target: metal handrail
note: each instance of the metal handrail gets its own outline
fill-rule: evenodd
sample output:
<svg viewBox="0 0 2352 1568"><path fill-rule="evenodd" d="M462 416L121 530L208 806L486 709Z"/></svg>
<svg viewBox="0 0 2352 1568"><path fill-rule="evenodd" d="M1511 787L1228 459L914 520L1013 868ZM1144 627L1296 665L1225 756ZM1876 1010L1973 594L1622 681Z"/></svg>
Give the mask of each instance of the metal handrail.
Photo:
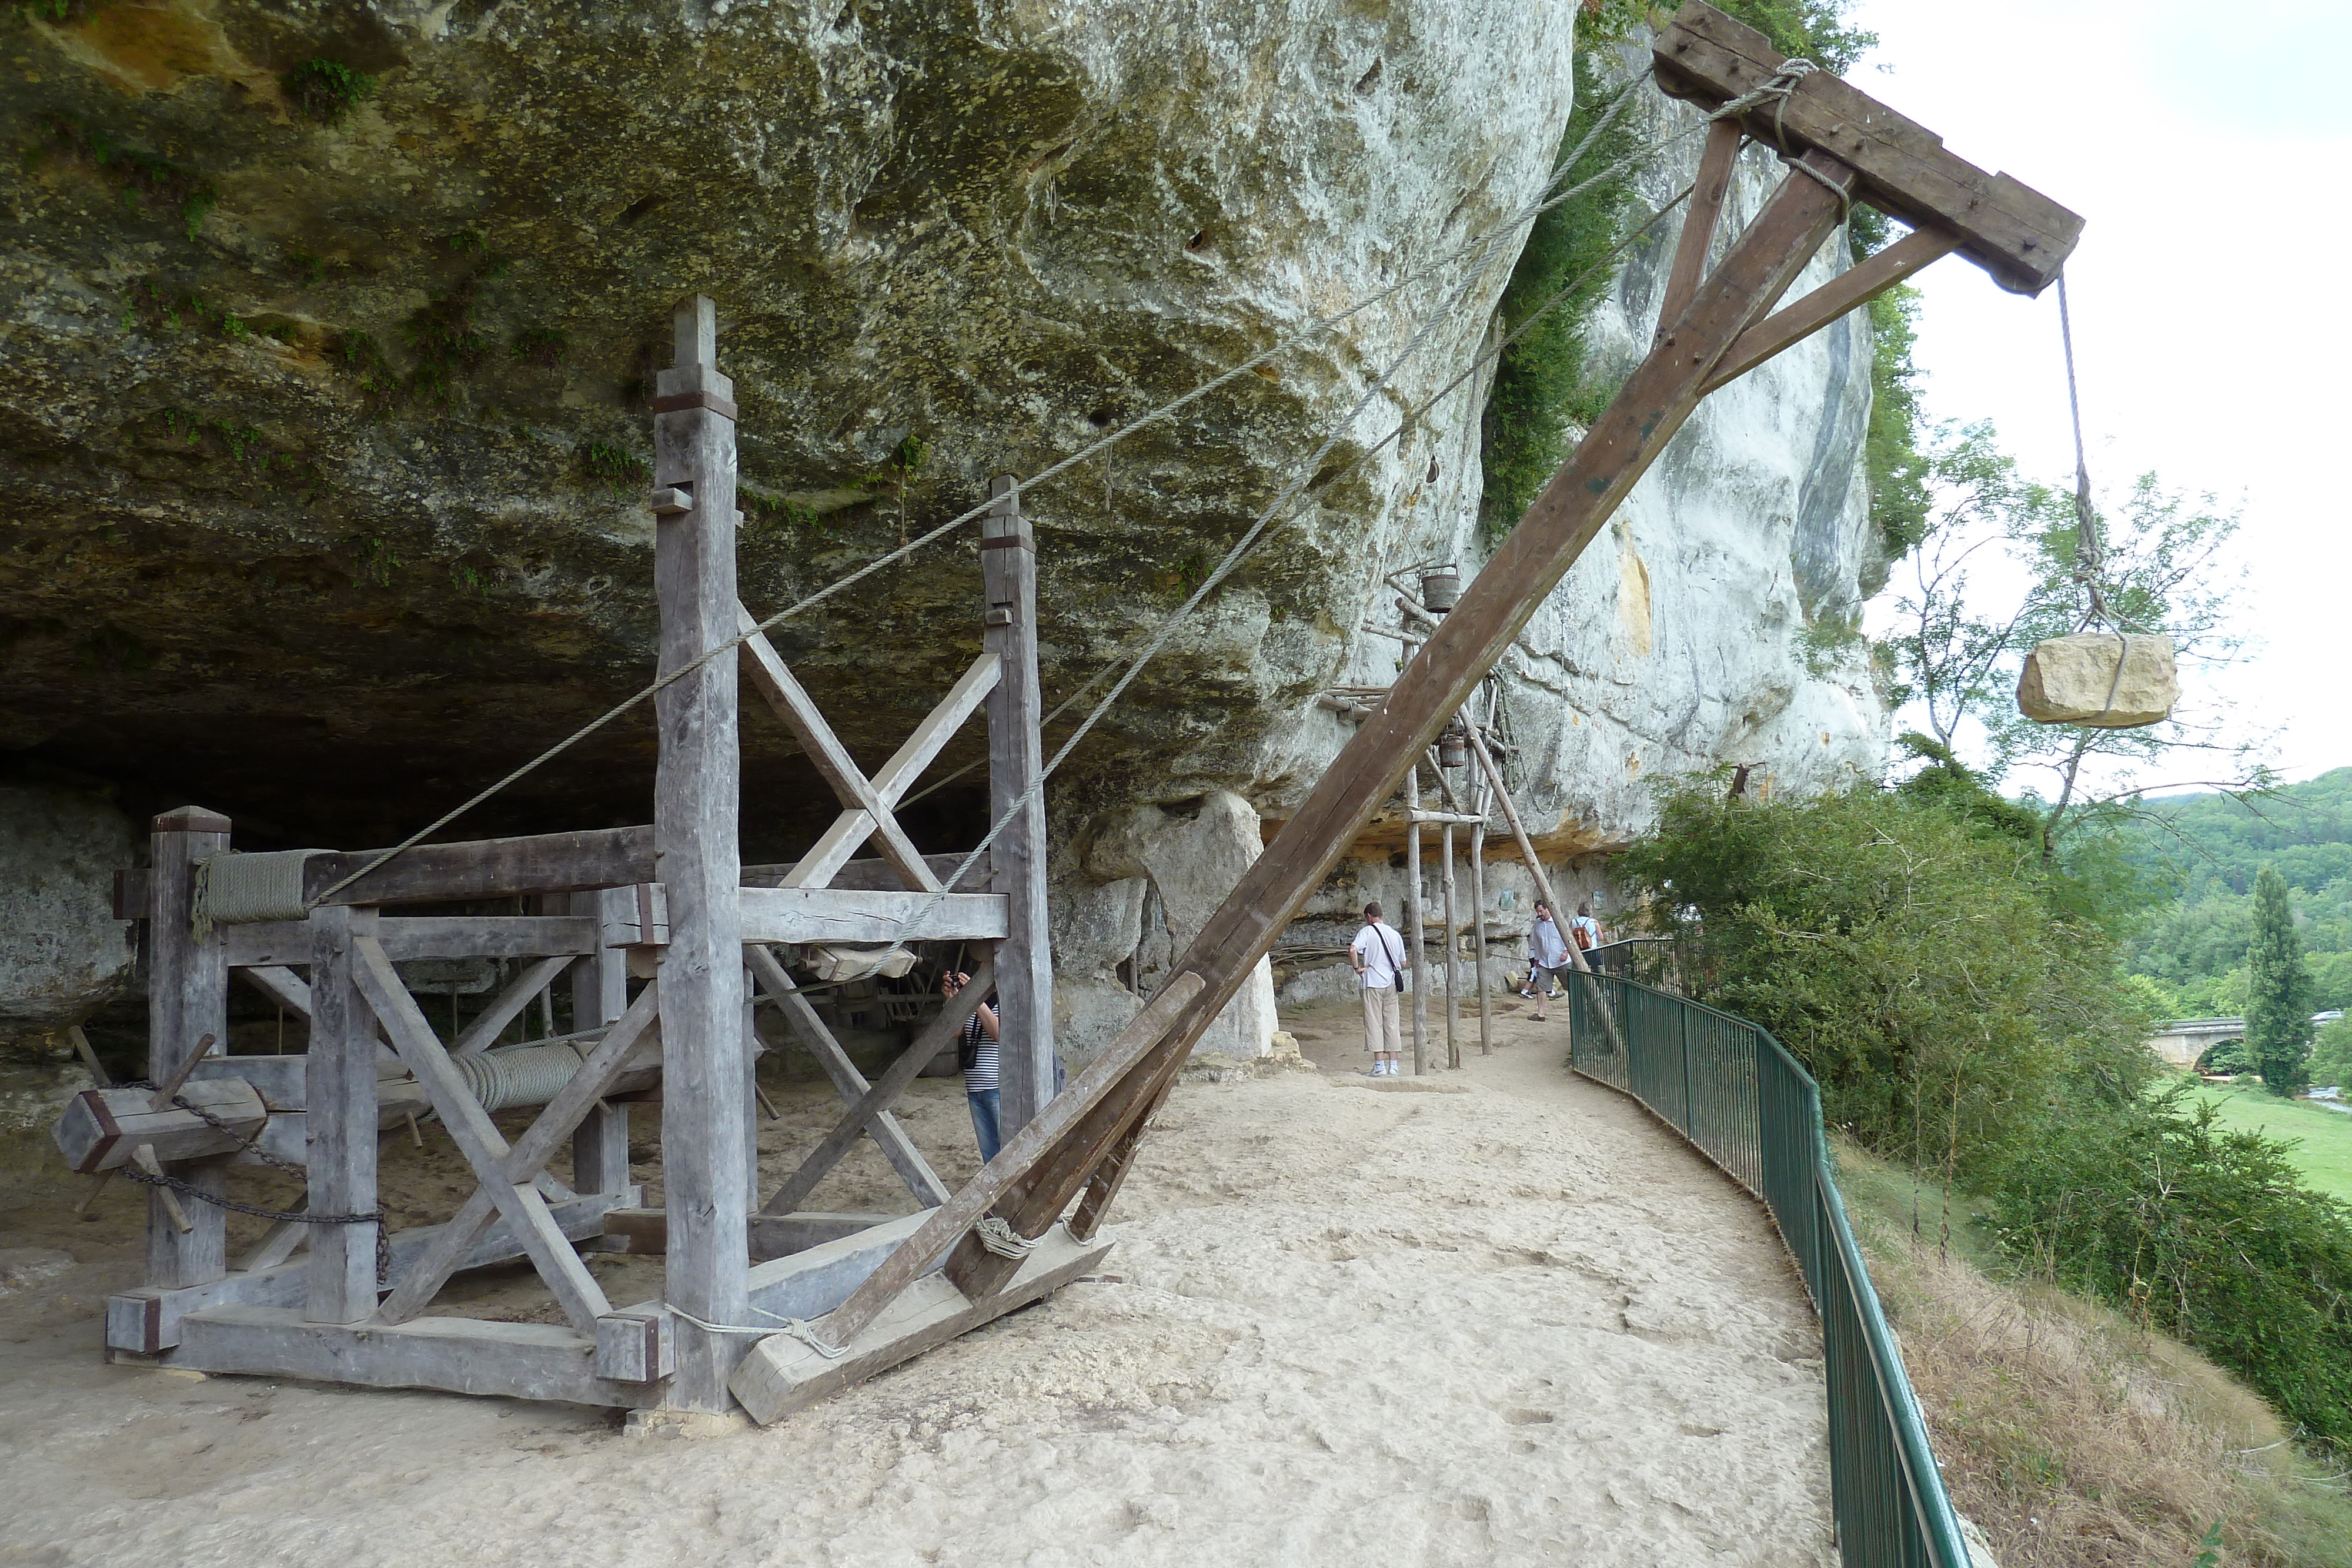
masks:
<svg viewBox="0 0 2352 1568"><path fill-rule="evenodd" d="M1580 975L1570 988L1572 1067L1578 1073L1632 1095L1764 1204L1793 1254L1822 1321L1830 1427L1833 1517L1843 1561L1852 1568L1969 1568L1969 1556L1933 1455L1929 1436L1835 1184L1815 1081L1769 1032L1745 1019L1628 977Z"/></svg>

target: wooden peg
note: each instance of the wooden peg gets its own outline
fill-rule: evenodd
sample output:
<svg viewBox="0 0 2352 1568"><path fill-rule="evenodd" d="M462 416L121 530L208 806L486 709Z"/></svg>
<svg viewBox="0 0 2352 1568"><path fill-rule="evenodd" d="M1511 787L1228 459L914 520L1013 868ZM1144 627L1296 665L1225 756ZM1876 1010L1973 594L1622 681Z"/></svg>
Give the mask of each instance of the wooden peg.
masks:
<svg viewBox="0 0 2352 1568"><path fill-rule="evenodd" d="M194 1227L175 1192L169 1187L157 1187L157 1191L174 1226L184 1234L191 1232ZM162 1178L165 1176L151 1145L141 1145L132 1151L131 1160L142 1171L153 1177Z"/></svg>
<svg viewBox="0 0 2352 1568"><path fill-rule="evenodd" d="M112 1088L112 1081L97 1056L86 1034L79 1025L68 1027L67 1033L69 1040L91 1074L96 1087L102 1089Z"/></svg>
<svg viewBox="0 0 2352 1568"><path fill-rule="evenodd" d="M151 1094L151 1108L158 1112L170 1108L173 1098L186 1082L197 1064L207 1055L215 1038L212 1032L203 1035L165 1082Z"/></svg>

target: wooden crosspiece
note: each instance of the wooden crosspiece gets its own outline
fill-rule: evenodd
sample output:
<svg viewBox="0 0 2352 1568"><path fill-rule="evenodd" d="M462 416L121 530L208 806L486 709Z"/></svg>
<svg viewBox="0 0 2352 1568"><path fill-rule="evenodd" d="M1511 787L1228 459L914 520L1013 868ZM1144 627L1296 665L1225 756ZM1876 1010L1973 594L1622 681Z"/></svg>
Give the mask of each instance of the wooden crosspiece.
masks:
<svg viewBox="0 0 2352 1568"><path fill-rule="evenodd" d="M1761 35L1693 0L1654 46L1661 85L1711 110L1762 89L1772 95L1711 132L1651 352L1451 612L1438 624L1290 820L1172 966L1174 981L1077 1084L940 1211L817 1330L837 1346L857 1341L863 1359L888 1364L870 1325L948 1248L947 1275L970 1301L985 1301L1022 1269L1018 1245L974 1234L983 1217L1002 1220L1015 1239L1040 1239L1083 1195L1070 1229L1088 1237L1131 1166L1138 1141L1187 1054L1356 834L1450 720L1706 394L1948 253L1959 252L2012 290L2034 294L2054 278L2079 236L2081 219L2005 175L1988 175L1942 150L1939 139L1823 71L1790 75ZM1916 226L1907 238L1776 313L1775 307L1858 198ZM1778 145L1792 167L1767 204L1712 270L1705 265L1743 132ZM791 1379L770 1356L760 1375L739 1381L777 1413L794 1406Z"/></svg>
<svg viewBox="0 0 2352 1568"><path fill-rule="evenodd" d="M593 1336L597 1320L611 1306L551 1213L535 1180L553 1153L595 1105L658 1011L658 981L647 986L520 1140L510 1146L469 1091L378 943L364 935L352 937L354 980L390 1035L395 1050L424 1087L478 1179L478 1188L381 1309L384 1322L404 1322L422 1311L499 1217L505 1218L576 1330Z"/></svg>

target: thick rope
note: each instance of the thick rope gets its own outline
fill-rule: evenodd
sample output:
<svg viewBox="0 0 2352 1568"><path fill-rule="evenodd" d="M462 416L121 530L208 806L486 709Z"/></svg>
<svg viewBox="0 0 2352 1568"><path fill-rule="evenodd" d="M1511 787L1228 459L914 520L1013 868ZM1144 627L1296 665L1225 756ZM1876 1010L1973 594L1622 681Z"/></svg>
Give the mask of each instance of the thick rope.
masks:
<svg viewBox="0 0 2352 1568"><path fill-rule="evenodd" d="M976 1224L971 1234L986 1250L997 1256L1014 1260L1024 1259L1032 1253L1039 1244L1039 1239L1022 1238L1004 1218L992 1214L984 1217Z"/></svg>
<svg viewBox="0 0 2352 1568"><path fill-rule="evenodd" d="M261 853L225 851L196 861L193 881L192 929L199 942L207 938L215 925L307 919L309 910L303 896L305 868L311 856L330 852L313 849Z"/></svg>

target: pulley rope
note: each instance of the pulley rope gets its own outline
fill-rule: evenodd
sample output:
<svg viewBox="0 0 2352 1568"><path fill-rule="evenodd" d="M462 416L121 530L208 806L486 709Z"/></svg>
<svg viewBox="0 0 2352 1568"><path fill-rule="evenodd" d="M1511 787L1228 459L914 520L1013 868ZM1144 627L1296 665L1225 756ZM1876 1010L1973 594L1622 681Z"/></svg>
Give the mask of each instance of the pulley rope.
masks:
<svg viewBox="0 0 2352 1568"><path fill-rule="evenodd" d="M1801 75L1785 66L1761 88L1727 103L1694 126L1660 137L1566 191L1549 193L1631 103L1646 72L1630 81L1595 127L1548 178L1541 197L1455 249L1152 410L1015 485L1013 494L1047 482L1280 355L1297 348L1475 252L1490 249L1496 241L1612 178L1646 165L1668 149L1699 134L1714 120L1735 117L1769 99L1785 100ZM836 580L657 679L309 900L312 907L366 876L668 687L765 632L978 518L997 503L993 497Z"/></svg>

